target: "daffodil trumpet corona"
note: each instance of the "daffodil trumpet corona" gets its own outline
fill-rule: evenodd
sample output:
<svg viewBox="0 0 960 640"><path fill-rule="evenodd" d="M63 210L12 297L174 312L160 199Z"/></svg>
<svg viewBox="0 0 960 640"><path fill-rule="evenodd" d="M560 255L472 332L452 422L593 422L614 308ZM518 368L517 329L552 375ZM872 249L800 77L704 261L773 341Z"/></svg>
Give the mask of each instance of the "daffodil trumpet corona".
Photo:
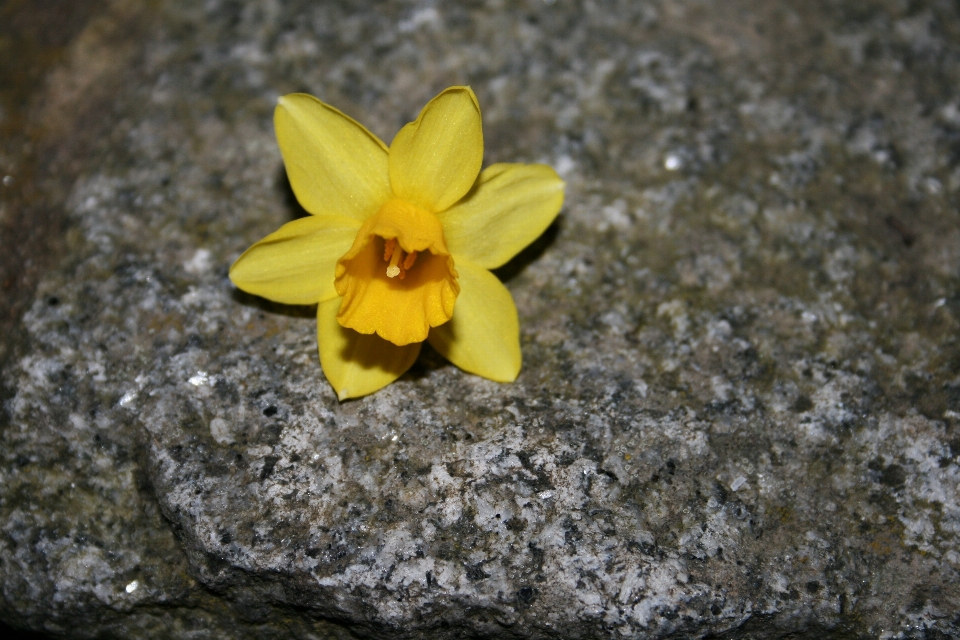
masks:
<svg viewBox="0 0 960 640"><path fill-rule="evenodd" d="M549 165L501 163L482 169L483 141L479 103L470 87L450 87L431 100L415 120L399 130L389 147L356 121L306 93L281 96L274 117L277 138L292 189L309 216L288 223L247 249L230 268L230 279L240 289L283 304L316 304L319 355L322 369L341 400L372 393L397 379L414 363L425 340L453 364L466 371L496 381L513 382L521 367L518 315L510 293L489 270L501 266L546 230L561 209L565 185Z"/></svg>

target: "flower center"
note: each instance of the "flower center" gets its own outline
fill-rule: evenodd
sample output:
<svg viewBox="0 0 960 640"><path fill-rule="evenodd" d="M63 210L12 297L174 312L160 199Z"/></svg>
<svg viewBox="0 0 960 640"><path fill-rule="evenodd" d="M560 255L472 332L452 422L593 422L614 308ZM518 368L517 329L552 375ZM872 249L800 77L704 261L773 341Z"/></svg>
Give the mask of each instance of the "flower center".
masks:
<svg viewBox="0 0 960 640"><path fill-rule="evenodd" d="M342 299L337 318L340 325L364 334L375 333L398 346L425 340L431 327L436 327L450 320L459 291L458 276L444 238L442 225L434 214L402 200L393 199L387 202L361 226L351 248L337 262L334 285Z"/></svg>
<svg viewBox="0 0 960 640"><path fill-rule="evenodd" d="M414 251L406 253L399 247L395 238L385 239L384 250L384 261L388 261L389 265L386 270L386 275L390 278L398 277L402 281L405 277L406 273L414 264L417 258L418 252Z"/></svg>

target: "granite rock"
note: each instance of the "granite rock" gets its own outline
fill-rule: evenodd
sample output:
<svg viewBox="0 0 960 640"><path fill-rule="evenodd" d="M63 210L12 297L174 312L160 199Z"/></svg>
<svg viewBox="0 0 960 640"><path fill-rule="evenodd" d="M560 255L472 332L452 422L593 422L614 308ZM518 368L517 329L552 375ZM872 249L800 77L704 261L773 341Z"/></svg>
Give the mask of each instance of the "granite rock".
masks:
<svg viewBox="0 0 960 640"><path fill-rule="evenodd" d="M0 478L0 619L59 637L412 638L828 637L939 638L960 636L960 351L957 340L960 305L960 7L945 1L544 2L209 2L109 3L95 9L32 99L32 121L42 123L32 151L4 151L11 184L63 185L32 196L61 220L33 253L49 267L13 286L8 300L26 300L4 351ZM487 161L548 162L567 180L567 203L556 225L498 273L516 298L525 366L517 383L502 385L465 374L428 349L404 378L373 396L340 404L317 364L314 309L270 304L232 289L226 268L249 244L302 213L286 181L270 123L276 96L303 89L346 111L387 141L438 90L459 82L472 85L483 109ZM29 228L32 220L5 203L7 226Z"/></svg>

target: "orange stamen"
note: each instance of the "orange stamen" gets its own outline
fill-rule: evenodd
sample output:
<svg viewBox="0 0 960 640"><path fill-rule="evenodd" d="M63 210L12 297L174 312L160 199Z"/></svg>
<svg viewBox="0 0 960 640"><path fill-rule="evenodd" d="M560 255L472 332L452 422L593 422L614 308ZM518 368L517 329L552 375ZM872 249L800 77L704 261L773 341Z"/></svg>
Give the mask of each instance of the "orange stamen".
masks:
<svg viewBox="0 0 960 640"><path fill-rule="evenodd" d="M413 266L416 260L418 253L416 252L411 252L405 257L403 264L403 270L409 270Z"/></svg>
<svg viewBox="0 0 960 640"><path fill-rule="evenodd" d="M417 256L417 252L412 252L406 255L403 250L397 246L397 240L394 238L384 240L384 260L390 262L385 273L390 278L399 277L401 280L405 278L405 274L415 263Z"/></svg>

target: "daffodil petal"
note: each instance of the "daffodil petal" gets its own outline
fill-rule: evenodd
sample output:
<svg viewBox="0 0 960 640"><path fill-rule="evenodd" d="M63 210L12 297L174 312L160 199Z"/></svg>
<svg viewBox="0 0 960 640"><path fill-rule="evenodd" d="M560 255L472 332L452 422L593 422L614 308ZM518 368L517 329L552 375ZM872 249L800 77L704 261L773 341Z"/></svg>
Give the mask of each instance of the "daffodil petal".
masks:
<svg viewBox="0 0 960 640"><path fill-rule="evenodd" d="M480 109L475 95L469 87L450 87L432 99L423 109L415 121L404 126L397 134L390 146L389 175L394 194L400 198L433 212L443 211L466 194L475 181L481 167L483 154L483 139Z"/></svg>
<svg viewBox="0 0 960 640"><path fill-rule="evenodd" d="M290 94L280 98L274 116L276 135L292 188L300 204L311 214L348 216L362 221L374 213L390 196L388 172L388 151L383 142L361 125L336 109L311 96L304 94Z"/></svg>
<svg viewBox="0 0 960 640"><path fill-rule="evenodd" d="M325 375L341 400L367 395L384 387L397 379L414 363L421 349L421 343L397 346L375 335L365 335L342 327L337 320L340 303L339 298L319 303L317 313L317 326L320 363Z"/></svg>
<svg viewBox="0 0 960 640"><path fill-rule="evenodd" d="M517 311L510 293L494 275L484 268L468 262L460 261L457 265L461 290L450 321L429 331L428 341L437 351L460 369L498 382L511 382L517 378L521 365L521 357Z"/></svg>
<svg viewBox="0 0 960 640"><path fill-rule="evenodd" d="M438 216L444 228L445 238L450 252L457 259L462 257L488 269L500 267L543 233L556 217L563 205L565 184L550 166L539 164L495 164L482 171L476 185L465 198Z"/></svg>
<svg viewBox="0 0 960 640"><path fill-rule="evenodd" d="M361 224L355 219L339 216L310 216L287 223L249 248L232 266L229 273L231 281L241 290L284 304L314 304L337 296L334 280L336 262L350 247Z"/></svg>

